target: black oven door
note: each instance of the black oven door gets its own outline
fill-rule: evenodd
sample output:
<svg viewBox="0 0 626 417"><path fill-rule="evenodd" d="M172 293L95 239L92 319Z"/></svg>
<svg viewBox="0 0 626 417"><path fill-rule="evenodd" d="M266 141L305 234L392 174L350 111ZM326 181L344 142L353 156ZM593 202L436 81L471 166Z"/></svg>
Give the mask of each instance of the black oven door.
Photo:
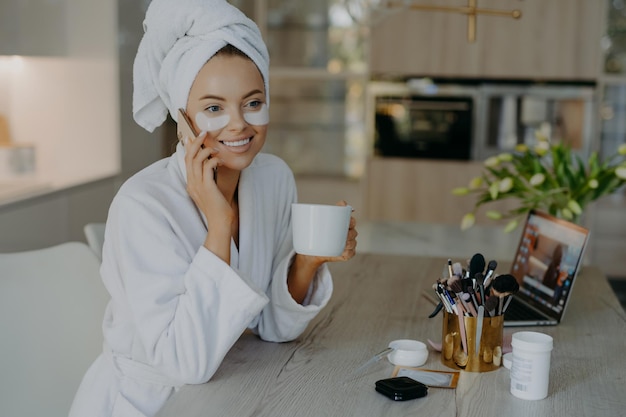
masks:
<svg viewBox="0 0 626 417"><path fill-rule="evenodd" d="M414 96L410 97L377 97L376 102L375 125L375 151L376 155L398 157L465 160L469 160L471 155L473 124L473 99L469 97L435 97Z"/></svg>

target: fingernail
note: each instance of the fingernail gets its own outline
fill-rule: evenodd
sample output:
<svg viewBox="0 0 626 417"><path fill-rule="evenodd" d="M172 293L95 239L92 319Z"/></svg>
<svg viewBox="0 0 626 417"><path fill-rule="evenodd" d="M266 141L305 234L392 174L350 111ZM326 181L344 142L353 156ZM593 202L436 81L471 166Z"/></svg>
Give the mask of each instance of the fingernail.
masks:
<svg viewBox="0 0 626 417"><path fill-rule="evenodd" d="M184 136L186 137L183 137L183 141L182 141L184 146L185 146L189 143L189 139L190 140L188 136Z"/></svg>

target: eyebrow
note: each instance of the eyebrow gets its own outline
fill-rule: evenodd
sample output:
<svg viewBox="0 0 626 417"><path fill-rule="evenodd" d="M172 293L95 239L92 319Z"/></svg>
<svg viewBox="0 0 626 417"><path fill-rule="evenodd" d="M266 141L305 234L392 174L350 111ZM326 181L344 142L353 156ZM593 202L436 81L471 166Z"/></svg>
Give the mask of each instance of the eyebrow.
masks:
<svg viewBox="0 0 626 417"><path fill-rule="evenodd" d="M225 101L227 100L223 97L209 94L204 96L200 97L200 100L218 100ZM256 94L264 94L263 91L259 90L258 88L247 93L243 98L244 99L248 98Z"/></svg>

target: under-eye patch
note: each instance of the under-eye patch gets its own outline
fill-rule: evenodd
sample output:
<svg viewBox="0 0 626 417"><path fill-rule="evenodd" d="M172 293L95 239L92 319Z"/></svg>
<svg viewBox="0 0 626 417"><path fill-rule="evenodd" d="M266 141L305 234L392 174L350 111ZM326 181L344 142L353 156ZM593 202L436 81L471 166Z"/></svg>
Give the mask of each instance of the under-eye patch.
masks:
<svg viewBox="0 0 626 417"><path fill-rule="evenodd" d="M219 116L211 117L203 112L198 112L195 117L196 123L200 129L208 132L219 130L227 126L230 121L230 115L226 114L223 114ZM269 110L267 105L263 103L258 110L244 112L243 117L246 122L252 125L265 125L269 123Z"/></svg>
<svg viewBox="0 0 626 417"><path fill-rule="evenodd" d="M249 112L244 113L243 117L245 121L252 125L267 125L269 122L269 110L267 105L264 102L257 111Z"/></svg>
<svg viewBox="0 0 626 417"><path fill-rule="evenodd" d="M213 131L219 130L227 126L230 120L230 116L227 114L219 115L221 116L211 117L207 116L204 112L198 112L195 117L196 123L200 129L208 132Z"/></svg>

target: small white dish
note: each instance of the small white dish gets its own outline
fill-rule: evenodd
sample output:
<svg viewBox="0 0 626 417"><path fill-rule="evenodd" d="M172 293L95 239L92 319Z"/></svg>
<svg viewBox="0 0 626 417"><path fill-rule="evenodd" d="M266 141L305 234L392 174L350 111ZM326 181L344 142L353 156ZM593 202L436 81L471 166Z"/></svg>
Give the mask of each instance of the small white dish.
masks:
<svg viewBox="0 0 626 417"><path fill-rule="evenodd" d="M512 365L513 356L514 355L510 352L503 355L503 364L505 368L510 370Z"/></svg>
<svg viewBox="0 0 626 417"><path fill-rule="evenodd" d="M428 350L426 344L416 340L405 339L401 339L390 342L389 347L395 349L388 354L388 359L392 364L401 366L414 367L424 365L428 358Z"/></svg>

